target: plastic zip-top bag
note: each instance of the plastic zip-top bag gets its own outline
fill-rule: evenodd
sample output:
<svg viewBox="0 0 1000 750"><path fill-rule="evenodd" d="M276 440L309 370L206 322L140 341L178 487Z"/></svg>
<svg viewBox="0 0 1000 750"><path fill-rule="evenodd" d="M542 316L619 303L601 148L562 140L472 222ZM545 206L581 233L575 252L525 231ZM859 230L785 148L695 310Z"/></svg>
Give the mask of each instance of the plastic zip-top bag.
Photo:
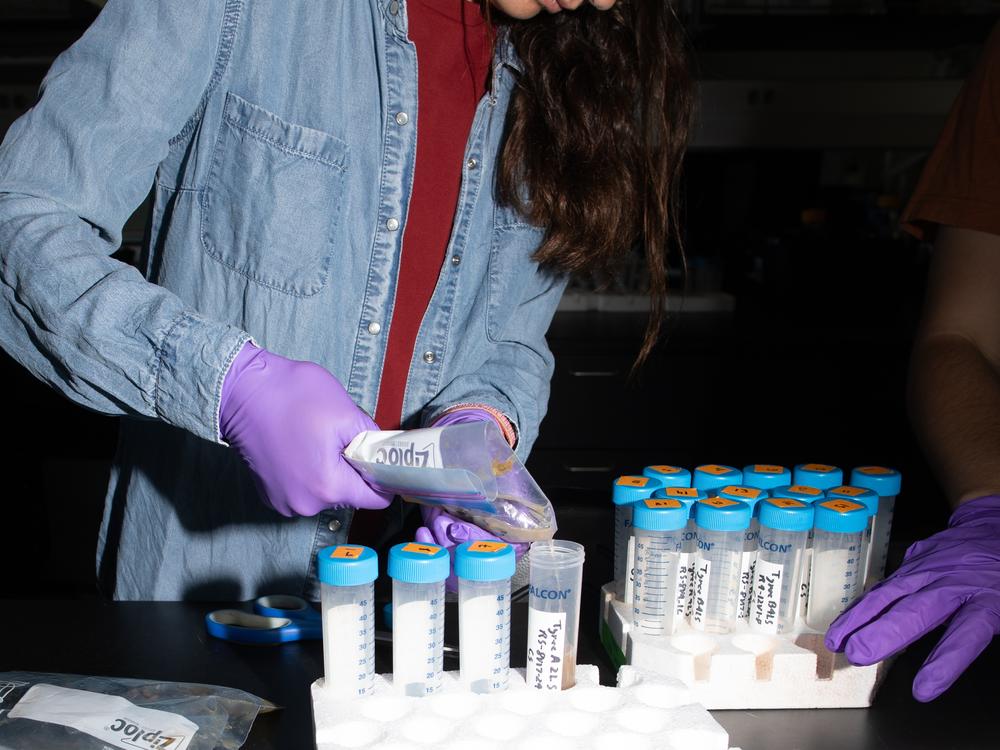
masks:
<svg viewBox="0 0 1000 750"><path fill-rule="evenodd" d="M551 539L556 531L555 515L550 502L510 447L495 424L486 421L404 431L369 431L360 433L344 451L345 458L372 487L403 496L406 500L440 508L509 542L527 542Z"/></svg>
<svg viewBox="0 0 1000 750"><path fill-rule="evenodd" d="M190 683L164 682L124 678L26 672L0 672L0 750L135 750L236 750L243 745L258 714L274 710L274 705L249 693L232 688Z"/></svg>

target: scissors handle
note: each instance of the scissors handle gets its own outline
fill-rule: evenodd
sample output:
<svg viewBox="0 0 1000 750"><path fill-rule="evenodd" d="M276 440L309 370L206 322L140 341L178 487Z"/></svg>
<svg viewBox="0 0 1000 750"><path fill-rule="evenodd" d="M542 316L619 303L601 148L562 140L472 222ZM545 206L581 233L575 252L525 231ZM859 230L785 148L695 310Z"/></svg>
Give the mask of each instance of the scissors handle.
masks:
<svg viewBox="0 0 1000 750"><path fill-rule="evenodd" d="M256 614L268 617L286 618L304 621L321 621L321 615L303 598L292 595L270 595L258 597L253 604L253 609Z"/></svg>
<svg viewBox="0 0 1000 750"><path fill-rule="evenodd" d="M250 644L275 644L307 639L322 639L321 615L305 600L297 596L275 595L260 597L253 602L254 614L234 609L218 610L208 613L205 618L207 631L214 637L234 642Z"/></svg>
<svg viewBox="0 0 1000 750"><path fill-rule="evenodd" d="M276 618L250 614L239 610L228 609L214 611L207 614L205 619L207 632L214 637L238 643L255 644L274 644L298 640L302 638L299 626L292 620L285 618Z"/></svg>

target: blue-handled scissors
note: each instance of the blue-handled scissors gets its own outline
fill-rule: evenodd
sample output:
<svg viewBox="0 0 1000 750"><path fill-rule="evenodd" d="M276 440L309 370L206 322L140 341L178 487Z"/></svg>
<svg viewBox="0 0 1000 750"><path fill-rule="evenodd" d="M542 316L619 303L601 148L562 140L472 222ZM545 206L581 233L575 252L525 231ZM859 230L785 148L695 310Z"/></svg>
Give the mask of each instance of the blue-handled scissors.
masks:
<svg viewBox="0 0 1000 750"><path fill-rule="evenodd" d="M275 644L301 640L322 638L322 616L305 600L300 597L288 595L273 595L256 598L253 603L254 614L234 609L216 610L208 613L205 618L208 633L217 638L240 643L253 644Z"/></svg>
<svg viewBox="0 0 1000 750"><path fill-rule="evenodd" d="M322 639L322 615L303 598L292 595L272 595L259 597L252 602L254 614L234 609L215 610L205 615L207 632L216 638L244 644L277 644L301 640ZM391 632L374 630L375 641L392 642ZM443 645L444 657L458 657L458 647ZM391 624L391 614L386 612L387 619Z"/></svg>

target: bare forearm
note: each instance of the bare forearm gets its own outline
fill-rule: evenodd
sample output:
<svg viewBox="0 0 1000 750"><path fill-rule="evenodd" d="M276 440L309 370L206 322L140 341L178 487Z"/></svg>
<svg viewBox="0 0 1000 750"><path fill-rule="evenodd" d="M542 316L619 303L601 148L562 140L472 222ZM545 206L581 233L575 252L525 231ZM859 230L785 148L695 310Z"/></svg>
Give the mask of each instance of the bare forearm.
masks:
<svg viewBox="0 0 1000 750"><path fill-rule="evenodd" d="M953 506L985 494L1000 494L1000 376L992 364L973 343L959 335L943 334L922 339L915 348L911 364L910 393L911 411L917 432Z"/></svg>

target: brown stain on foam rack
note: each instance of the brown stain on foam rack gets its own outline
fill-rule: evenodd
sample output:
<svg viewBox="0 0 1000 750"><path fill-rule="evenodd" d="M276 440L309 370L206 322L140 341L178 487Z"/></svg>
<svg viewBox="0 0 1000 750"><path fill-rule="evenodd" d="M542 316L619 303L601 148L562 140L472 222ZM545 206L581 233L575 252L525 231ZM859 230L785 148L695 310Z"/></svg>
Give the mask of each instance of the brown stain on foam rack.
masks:
<svg viewBox="0 0 1000 750"><path fill-rule="evenodd" d="M778 636L755 633L749 633L735 636L732 641L733 646L743 651L751 653L755 656L754 669L754 679L758 681L768 681L772 679L775 652L779 647L781 642Z"/></svg>
<svg viewBox="0 0 1000 750"><path fill-rule="evenodd" d="M816 633L800 633L795 640L795 645L813 652L816 656L816 679L821 680L831 680L835 669L836 655L827 649L824 642L824 634Z"/></svg>

